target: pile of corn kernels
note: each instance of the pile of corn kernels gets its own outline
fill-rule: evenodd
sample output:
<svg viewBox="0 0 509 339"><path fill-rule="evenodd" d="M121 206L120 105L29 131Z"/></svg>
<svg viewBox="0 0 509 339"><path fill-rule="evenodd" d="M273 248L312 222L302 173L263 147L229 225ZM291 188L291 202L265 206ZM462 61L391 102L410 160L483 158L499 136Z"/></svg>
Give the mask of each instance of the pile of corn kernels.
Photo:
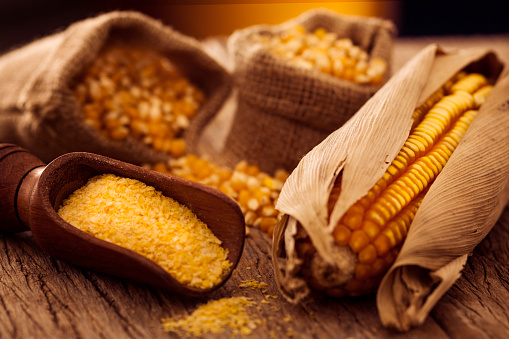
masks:
<svg viewBox="0 0 509 339"><path fill-rule="evenodd" d="M254 38L256 42L264 44L273 54L285 59L297 66L307 69L316 69L324 73L332 75L338 78L361 84L380 85L383 81L383 77L388 65L384 59L376 57L370 59L368 53L357 46L348 38L339 38L335 32L329 32L323 28L319 28L309 33L303 26L298 25L278 35L259 34Z"/></svg>
<svg viewBox="0 0 509 339"><path fill-rule="evenodd" d="M191 154L171 160L167 163L157 163L153 165L145 165L145 167L164 173L181 177L193 181L208 185L221 191L236 201L244 214L246 225L260 228L271 236L280 214L275 208L281 189L289 174L286 170L277 170L273 177L261 171L258 166L248 164L246 161L240 161L232 170L218 166L204 159Z"/></svg>
<svg viewBox="0 0 509 339"><path fill-rule="evenodd" d="M185 154L185 144L181 135L205 100L204 93L185 78L166 57L154 51L144 50L110 45L105 48L75 83L72 90L81 105L85 121L96 128L104 135L113 140L121 140L130 137L140 141L158 151L167 153L175 157Z"/></svg>

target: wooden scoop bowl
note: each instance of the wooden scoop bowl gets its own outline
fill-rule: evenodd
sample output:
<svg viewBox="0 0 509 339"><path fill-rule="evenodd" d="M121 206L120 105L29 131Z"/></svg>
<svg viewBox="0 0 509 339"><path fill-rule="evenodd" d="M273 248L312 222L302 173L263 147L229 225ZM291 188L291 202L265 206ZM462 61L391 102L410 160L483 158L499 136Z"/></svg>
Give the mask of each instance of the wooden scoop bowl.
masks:
<svg viewBox="0 0 509 339"><path fill-rule="evenodd" d="M0 209L3 213L0 217L0 232L19 232L31 230L35 240L42 249L53 257L72 264L191 296L198 296L216 289L228 279L239 260L243 250L245 234L244 217L239 207L232 199L215 189L193 182L94 154L81 152L65 154L47 165L28 151L18 146L10 144L0 144ZM64 199L87 182L89 178L102 173L108 173L139 180L188 207L203 221L222 242L222 246L229 250L229 259L232 265L219 284L209 289L201 289L181 284L154 262L132 251L94 237L65 222L56 212Z"/></svg>

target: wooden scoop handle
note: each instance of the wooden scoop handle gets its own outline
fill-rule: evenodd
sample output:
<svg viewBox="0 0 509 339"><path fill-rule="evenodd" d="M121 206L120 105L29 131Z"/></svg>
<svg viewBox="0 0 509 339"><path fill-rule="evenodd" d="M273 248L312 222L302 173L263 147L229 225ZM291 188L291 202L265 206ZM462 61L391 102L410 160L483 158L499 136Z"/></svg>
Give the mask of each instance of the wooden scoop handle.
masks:
<svg viewBox="0 0 509 339"><path fill-rule="evenodd" d="M29 151L19 146L12 144L0 144L0 231L9 233L26 231L30 229L21 220L18 211L18 195L22 182L30 172L37 168L45 166L44 162L38 158Z"/></svg>

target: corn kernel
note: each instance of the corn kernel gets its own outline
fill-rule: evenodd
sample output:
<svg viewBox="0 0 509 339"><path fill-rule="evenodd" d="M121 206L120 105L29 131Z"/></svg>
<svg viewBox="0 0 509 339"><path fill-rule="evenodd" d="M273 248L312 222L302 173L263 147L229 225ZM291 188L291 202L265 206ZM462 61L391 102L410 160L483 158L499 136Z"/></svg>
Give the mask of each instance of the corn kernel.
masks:
<svg viewBox="0 0 509 339"><path fill-rule="evenodd" d="M360 230L355 230L352 234L350 238L349 245L353 252L357 253L363 250L371 241L364 231Z"/></svg>
<svg viewBox="0 0 509 339"><path fill-rule="evenodd" d="M375 247L371 244L368 244L363 250L359 252L358 259L360 263L365 264L370 264L374 263L377 258L377 252Z"/></svg>
<svg viewBox="0 0 509 339"><path fill-rule="evenodd" d="M373 240L380 232L380 227L375 223L371 221L367 220L365 220L362 225L362 230L367 234L369 238Z"/></svg>
<svg viewBox="0 0 509 339"><path fill-rule="evenodd" d="M352 230L357 230L361 228L362 226L362 219L363 221L362 215L360 215L353 213L347 213L342 219L342 223L349 227Z"/></svg>
<svg viewBox="0 0 509 339"><path fill-rule="evenodd" d="M373 244L375 247L377 251L377 256L382 257L388 253L391 248L391 243L389 238L384 234L380 234L373 242Z"/></svg>
<svg viewBox="0 0 509 339"><path fill-rule="evenodd" d="M256 211L260 206L259 201L254 198L252 198L248 200L247 205L248 208L253 211Z"/></svg>
<svg viewBox="0 0 509 339"><path fill-rule="evenodd" d="M344 246L348 244L350 240L352 232L349 228L341 224L337 226L334 229L332 234L334 239L337 244Z"/></svg>
<svg viewBox="0 0 509 339"><path fill-rule="evenodd" d="M110 131L109 135L112 140L122 140L126 138L129 134L129 129L123 126L118 126Z"/></svg>
<svg viewBox="0 0 509 339"><path fill-rule="evenodd" d="M267 205L268 206L263 206L261 211L261 215L265 217L273 217L277 216L278 212L277 211L273 206Z"/></svg>
<svg viewBox="0 0 509 339"><path fill-rule="evenodd" d="M265 218L261 218L261 221L259 225L258 225L262 231L267 232L271 226L274 227L274 226L277 222L277 219L274 217L267 217Z"/></svg>

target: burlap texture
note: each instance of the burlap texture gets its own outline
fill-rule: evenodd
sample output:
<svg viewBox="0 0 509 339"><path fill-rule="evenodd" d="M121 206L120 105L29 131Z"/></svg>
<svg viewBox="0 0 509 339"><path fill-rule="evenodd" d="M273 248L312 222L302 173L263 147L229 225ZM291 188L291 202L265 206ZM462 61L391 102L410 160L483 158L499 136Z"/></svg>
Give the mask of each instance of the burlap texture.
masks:
<svg viewBox="0 0 509 339"><path fill-rule="evenodd" d="M100 154L135 164L168 160L168 155L153 150L135 139L129 138L123 141L113 141L104 137L95 129L84 122L79 104L69 89L71 81L92 62L102 47L110 42L119 40L129 45L154 49L169 58L184 75L205 92L208 101L202 106L184 134L189 151L193 152L196 141L202 129L221 106L231 90L231 78L224 68L205 53L197 40L183 35L156 20L136 12L115 12L104 14L75 23L59 33L35 41L0 57L0 141L17 144L30 150L47 162L62 154L74 151L85 151Z"/></svg>
<svg viewBox="0 0 509 339"><path fill-rule="evenodd" d="M236 31L228 39L228 49L234 61L233 75L238 96L238 105L232 126L219 157L220 161L228 165L232 165L244 158L270 174L280 167L291 171L305 154L332 132L343 125L381 86L361 85L333 77L315 70L300 69L271 54L261 44L253 44L253 36L260 33L267 34L277 34L297 24L301 24L309 31L322 27L343 37L350 38L354 44L367 51L370 57L380 57L386 60L389 66L384 78L388 78L391 71L392 43L396 30L393 24L386 20L343 15L324 9L313 9L291 20L275 26L259 25Z"/></svg>

